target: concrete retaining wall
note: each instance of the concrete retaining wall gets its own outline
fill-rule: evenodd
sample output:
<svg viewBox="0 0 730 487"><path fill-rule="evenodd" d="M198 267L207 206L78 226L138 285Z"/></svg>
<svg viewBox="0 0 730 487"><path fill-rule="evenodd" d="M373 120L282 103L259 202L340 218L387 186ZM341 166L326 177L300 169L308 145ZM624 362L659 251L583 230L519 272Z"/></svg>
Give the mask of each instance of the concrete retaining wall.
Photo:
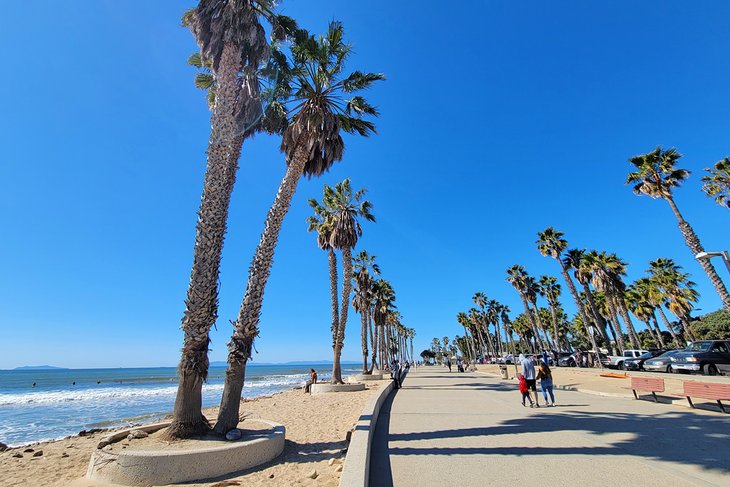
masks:
<svg viewBox="0 0 730 487"><path fill-rule="evenodd" d="M255 439L230 442L215 442L216 446L191 450L146 451L136 450L111 451L108 447L96 450L92 455L86 477L89 479L123 485L136 486L165 485L172 483L201 480L212 478L251 468L276 458L283 450L285 442L285 429L283 425L263 420L250 420L274 426L274 431L264 435L257 435ZM121 432L113 436L122 436Z"/></svg>
<svg viewBox="0 0 730 487"><path fill-rule="evenodd" d="M366 389L365 384L361 383L341 384L319 383L315 383L317 384L312 384L310 390L311 394L331 393L336 392L348 392L361 391Z"/></svg>
<svg viewBox="0 0 730 487"><path fill-rule="evenodd" d="M369 487L369 479L371 448L372 439L381 407L385 400L393 389L393 380L366 404L353 432L349 446L339 486L344 487ZM406 374L402 374L401 381L405 379Z"/></svg>
<svg viewBox="0 0 730 487"><path fill-rule="evenodd" d="M348 376L347 381L350 382L368 381L375 380L383 380L384 378L382 373L378 374L372 373L374 374L355 374Z"/></svg>

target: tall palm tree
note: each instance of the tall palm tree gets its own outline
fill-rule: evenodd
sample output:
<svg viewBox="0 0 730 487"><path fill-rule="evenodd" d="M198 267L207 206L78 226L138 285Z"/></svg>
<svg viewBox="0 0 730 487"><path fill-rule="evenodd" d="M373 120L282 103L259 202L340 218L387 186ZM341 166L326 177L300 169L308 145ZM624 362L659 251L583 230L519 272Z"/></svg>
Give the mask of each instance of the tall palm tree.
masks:
<svg viewBox="0 0 730 487"><path fill-rule="evenodd" d="M548 348L549 339L547 335L548 333L538 307L537 300L539 293L539 286L534 277L527 275L525 278L525 293L528 301L532 306L534 321L537 327L535 331L539 344L539 349L544 350ZM540 330L545 336L544 340L540 334Z"/></svg>
<svg viewBox="0 0 730 487"><path fill-rule="evenodd" d="M355 291L353 299L353 309L361 315L361 342L363 357L363 374L368 374L370 371L368 365L368 330L371 319L371 311L373 299L374 285L374 276L380 275L380 270L378 265L375 261L375 256L369 254L364 249L353 258L354 272L354 285ZM371 332L371 343L374 348L376 346Z"/></svg>
<svg viewBox="0 0 730 487"><path fill-rule="evenodd" d="M654 198L661 198L667 201L677 219L679 228L684 237L686 244L692 252L693 257L705 250L693 229L680 212L673 198L673 188L679 187L690 174L688 170L676 168L676 163L683 156L674 149L664 150L659 146L654 151L633 157L628 161L636 167L637 171L629 173L626 184L636 183L633 188L635 193L639 195L644 194ZM730 312L730 294L709 259L697 259L715 288L722 301L724 308Z"/></svg>
<svg viewBox="0 0 730 487"><path fill-rule="evenodd" d="M565 257L561 260L567 271L574 270L574 276L581 285L583 289L582 297L583 295L592 315L596 328L607 345L609 352L612 351L611 341L608 335L606 319L600 311L595 300L594 294L590 288L590 283L592 279L592 272L584 259L585 251L578 249L570 249L565 252ZM576 305L580 304L579 309L584 309L582 319L585 324L590 322L586 309L582 304L581 294L578 294Z"/></svg>
<svg viewBox="0 0 730 487"><path fill-rule="evenodd" d="M246 364L250 358L254 340L257 336L264 291L269 276L280 229L301 176L317 176L323 174L337 161L342 159L344 148L343 132L367 136L375 132L374 124L362 117L378 115L378 111L361 96L346 97L351 93L368 88L376 81L384 79L383 75L356 71L345 77L341 76L351 46L343 42L343 26L337 22L332 22L326 35L316 38L300 31L292 48L293 64L289 85L293 91L290 121L284 132L280 149L285 153L287 164L286 172L265 221L264 229L250 268L247 286L234 327L234 333L229 343L228 366L222 399L215 430L222 434L237 425Z"/></svg>
<svg viewBox="0 0 730 487"><path fill-rule="evenodd" d="M197 221L192 266L181 326L184 335L181 359L178 368L179 382L171 423L165 433L168 439L186 438L206 433L211 428L202 413L202 386L207 377L209 363L208 358L209 332L218 316L219 271L230 200L234 185L243 140L262 127L258 123L263 112L256 73L269 56L269 42L261 22L265 19L272 23L278 36L283 25L289 33L295 28L292 20L273 13L274 2L263 0L201 0L196 8L187 11L182 22L191 30L200 49L199 64L207 69L207 78L216 88L208 92L211 111L211 128L207 154L207 163Z"/></svg>
<svg viewBox="0 0 730 487"><path fill-rule="evenodd" d="M726 157L715 164L713 168L704 168L709 174L702 177L703 184L702 189L708 197L713 197L716 203L726 208L730 209L730 158Z"/></svg>
<svg viewBox="0 0 730 487"><path fill-rule="evenodd" d="M523 349L527 349L527 351L534 353L537 351L537 347L531 341L533 334L534 325L532 323L532 317L527 313L520 313L511 324L512 329L520 338L520 342L525 344L519 348Z"/></svg>
<svg viewBox="0 0 730 487"><path fill-rule="evenodd" d="M553 325L553 342L555 351L560 351L560 337L558 327L558 309L562 314L562 311L559 299L561 292L561 286L557 283L557 279L551 276L543 275L538 282L539 290L540 295L546 298L549 306Z"/></svg>
<svg viewBox="0 0 730 487"><path fill-rule="evenodd" d="M502 342L502 338L499 325L500 317L503 305L497 301L492 299L487 302L486 309L486 316L487 322L493 324L495 328L495 340L496 344L494 348L494 356L501 356L503 353Z"/></svg>
<svg viewBox="0 0 730 487"><path fill-rule="evenodd" d="M656 309L661 303L661 294L650 278L643 277L637 280L628 288L627 293L633 292L633 296L629 300L629 302L636 301L635 308L640 308L638 315L635 309L631 309L635 316L645 322L648 328L652 331L652 323L654 333L656 337L658 345L662 348L666 348L666 344L656 318ZM677 336L670 330L673 337Z"/></svg>
<svg viewBox="0 0 730 487"><path fill-rule="evenodd" d="M689 280L689 275L681 272L681 266L677 265L672 259L660 258L650 262L649 272L650 278L661 292L663 302L679 319L686 339L695 339L690 327L690 312L693 308L692 302L696 301L699 295L694 289L695 284Z"/></svg>
<svg viewBox="0 0 730 487"><path fill-rule="evenodd" d="M532 327L532 338L539 341L539 336L537 336L537 327L536 320L529 305L528 295L530 294L529 288L529 276L523 266L516 264L506 270L507 276L507 280L517 291L521 299L525 311L525 315Z"/></svg>
<svg viewBox="0 0 730 487"><path fill-rule="evenodd" d="M590 338L594 350L597 354L599 350L594 337L589 331L587 327L590 321L574 284L568 272L572 268L577 268L577 266L573 266L573 259L579 256L570 253L563 259L563 252L567 249L568 243L564 237L564 233L556 230L552 227L549 227L538 233L538 239L536 242L539 252L544 256L549 256L557 261L561 269L561 274L567 286L576 305L578 311L586 328L586 333ZM606 344L610 343L606 336ZM605 324L603 328L605 334ZM597 323L598 327L602 324Z"/></svg>
<svg viewBox="0 0 730 487"><path fill-rule="evenodd" d="M663 309L662 305L668 302L668 294L667 290L675 285L679 268L672 259L660 258L650 262L647 272L649 275L648 280L651 286L651 290L648 295L652 303L659 314L666 328L670 332L677 347L683 347L683 343L677 335L674 329L668 319Z"/></svg>
<svg viewBox="0 0 730 487"><path fill-rule="evenodd" d="M476 358L476 351L473 338L473 334L471 337L468 330L472 327L472 323L467 313L463 312L459 312L457 315L457 322L463 327L465 335L465 339L469 345L469 349L472 361Z"/></svg>
<svg viewBox="0 0 730 487"><path fill-rule="evenodd" d="M656 345L661 348L665 347L660 331L657 335L652 327L651 318L652 320L653 307L650 303L646 294L647 289L638 281L627 286L625 293L625 299L628 308L634 315L637 318L645 324L648 331Z"/></svg>
<svg viewBox="0 0 730 487"><path fill-rule="evenodd" d="M353 192L349 179L346 179L332 187L324 185L323 206L327 216L326 220L331 222L330 247L342 251L343 275L343 281L339 322L333 333L333 350L334 354L332 379L332 383L342 383L341 370L341 352L344 342L344 335L347 322L350 295L352 287L352 251L363 232L358 218L374 222L376 218L371 214L372 205L369 201L363 199L367 190L363 189ZM336 280L332 285L337 286Z"/></svg>
<svg viewBox="0 0 730 487"><path fill-rule="evenodd" d="M378 360L379 370L384 370L387 361L386 328L388 316L394 309L396 297L394 290L388 281L383 279L377 279L374 284L373 303L373 318L377 332L377 336L376 343L378 343ZM438 353L435 349L433 353Z"/></svg>

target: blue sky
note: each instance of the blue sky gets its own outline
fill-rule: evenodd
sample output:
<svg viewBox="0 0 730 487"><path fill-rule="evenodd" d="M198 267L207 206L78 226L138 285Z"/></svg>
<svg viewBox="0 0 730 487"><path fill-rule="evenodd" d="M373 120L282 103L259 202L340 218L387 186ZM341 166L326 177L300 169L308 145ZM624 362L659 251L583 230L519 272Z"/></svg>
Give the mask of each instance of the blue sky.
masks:
<svg viewBox="0 0 730 487"><path fill-rule="evenodd" d="M384 72L389 78L367 94L381 110L377 137L347 140L345 159L320 179L302 180L284 226L265 300L255 360L262 362L330 358L327 258L306 230L307 198L320 196L322 186L350 177L355 187L367 187L378 223L365 225L360 247L377 255L384 274L394 284L405 323L417 329L416 348L423 350L432 337L458 334L455 314L472 306L471 297L478 289L518 310L519 297L503 278L506 267L521 262L532 275L558 274L557 263L537 253L534 234L550 224L565 232L571 245L616 252L629 263L629 279L639 278L652 258L673 257L697 280L702 313L720 308L720 301L686 248L666 202L636 197L624 183L629 157L661 145L683 152L682 165L695 173L675 198L708 250L726 249L730 214L699 192L702 169L729 154L730 54L726 25L730 4L721 1L591 2L422 2L417 10L408 2L287 0L281 8L312 31L322 31L330 19L342 20L354 49L350 68ZM202 93L194 88L186 57L196 49L190 34L178 24L181 13L195 2L138 2L35 1L32 16L26 3L5 4L0 42L4 47L5 76L0 77L0 191L4 220L0 249L0 330L3 346L0 368L43 363L72 367L176 365L181 341L180 321L192 257L194 227L204 169L210 117ZM243 292L248 266L285 166L276 138L260 136L245 144L232 204L221 277L220 318L212 336L212 360L221 360ZM359 359L359 317L351 313L344 357Z"/></svg>

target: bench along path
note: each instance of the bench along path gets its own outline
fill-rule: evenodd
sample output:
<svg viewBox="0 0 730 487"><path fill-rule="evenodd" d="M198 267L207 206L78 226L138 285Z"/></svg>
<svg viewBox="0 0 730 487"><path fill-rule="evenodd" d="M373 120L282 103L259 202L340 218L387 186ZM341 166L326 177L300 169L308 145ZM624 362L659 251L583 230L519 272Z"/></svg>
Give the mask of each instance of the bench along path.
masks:
<svg viewBox="0 0 730 487"><path fill-rule="evenodd" d="M679 485L730 486L730 415L644 401L600 396L568 391L555 391L558 407L533 409L522 407L516 383L507 383L475 373L456 373L440 367L423 367L411 370L402 388L383 405L375 431L370 477L371 486L395 486L454 485L465 486L502 485L540 485L579 484L585 486L626 485L658 486Z"/></svg>

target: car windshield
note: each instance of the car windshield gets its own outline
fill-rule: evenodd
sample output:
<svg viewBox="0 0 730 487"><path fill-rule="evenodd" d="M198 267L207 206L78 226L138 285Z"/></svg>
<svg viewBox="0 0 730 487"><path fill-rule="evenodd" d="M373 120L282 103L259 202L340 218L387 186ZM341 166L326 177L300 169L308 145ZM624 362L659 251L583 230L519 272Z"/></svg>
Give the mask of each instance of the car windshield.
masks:
<svg viewBox="0 0 730 487"><path fill-rule="evenodd" d="M689 345L685 348L685 351L689 351L696 352L700 351L704 352L708 350L709 350L710 347L712 342L706 341L703 341L699 342L694 342Z"/></svg>
<svg viewBox="0 0 730 487"><path fill-rule="evenodd" d="M662 357L667 357L675 354L679 352L681 350L671 350L666 352L659 356Z"/></svg>
<svg viewBox="0 0 730 487"><path fill-rule="evenodd" d="M651 358L655 355L650 352L648 352L643 354L638 358L644 359Z"/></svg>

